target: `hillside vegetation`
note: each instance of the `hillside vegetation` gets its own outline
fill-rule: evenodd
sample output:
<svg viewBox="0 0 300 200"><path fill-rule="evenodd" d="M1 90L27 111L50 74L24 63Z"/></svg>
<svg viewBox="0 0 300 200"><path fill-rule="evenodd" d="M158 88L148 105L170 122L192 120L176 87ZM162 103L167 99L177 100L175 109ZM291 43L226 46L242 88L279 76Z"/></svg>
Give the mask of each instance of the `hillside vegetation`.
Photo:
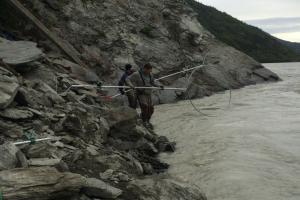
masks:
<svg viewBox="0 0 300 200"><path fill-rule="evenodd" d="M281 42L276 38L258 28L247 24L231 16L212 7L204 5L194 0L186 0L187 2L194 10L198 15L198 19L202 25L223 42L245 53L259 61L264 63L269 62L279 62L300 61L300 54L295 51Z"/></svg>

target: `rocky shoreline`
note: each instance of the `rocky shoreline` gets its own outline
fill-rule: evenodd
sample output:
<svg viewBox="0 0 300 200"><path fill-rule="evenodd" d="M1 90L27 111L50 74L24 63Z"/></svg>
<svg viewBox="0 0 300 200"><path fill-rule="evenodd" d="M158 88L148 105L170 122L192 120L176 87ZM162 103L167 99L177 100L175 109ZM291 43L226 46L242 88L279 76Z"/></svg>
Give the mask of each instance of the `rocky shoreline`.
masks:
<svg viewBox="0 0 300 200"><path fill-rule="evenodd" d="M106 199L143 199L150 194L155 198L160 198L158 193L152 194L154 190L170 195L182 192L192 195L186 189L175 182L166 178L145 179L145 175L151 175L163 172L168 168L168 164L160 162L156 156L161 152L174 151L175 144L143 127L135 110L118 105L118 102L107 102L100 97L96 90L74 89L64 93L70 84L76 84L80 82L71 78L63 66L56 64L57 60L52 59L41 53L33 43L26 43L12 42L1 39L2 43L7 42L6 46L0 45L1 52L17 51L23 47L28 49L24 55L18 54L23 59L15 59L13 54L4 55L0 70L0 100L1 104L0 123L1 136L0 175L0 189L5 199L15 200L20 199L93 199L97 198ZM43 138L52 138L51 141L37 142L33 144L16 145L12 143L28 139L29 132L34 139ZM144 186L145 182L150 190L145 190ZM57 81L55 77L63 77ZM158 184L165 185L161 189ZM204 199L199 195L198 199ZM174 192L174 185L177 189Z"/></svg>
<svg viewBox="0 0 300 200"><path fill-rule="evenodd" d="M119 68L129 62L136 67L149 60L156 66L155 75L160 76L183 69L187 66L200 65L205 59L207 65L194 74L192 83L187 87L192 98L207 96L222 90L268 81L276 81L280 78L249 57L232 48L220 43L195 20L193 11L180 1L162 1L153 0L142 3L138 1L132 3L129 11L127 5L116 1L40 1L36 0L25 5L59 36L68 41L80 52L82 60L88 64L88 68L78 65L66 57L61 51L29 24L20 20L20 16L11 11L7 16L11 17L8 24L0 17L1 36L0 41L0 150L0 191L4 199L15 200L46 200L50 199L79 200L113 199L122 200L206 200L205 195L197 188L187 185L164 174L169 165L160 161L157 157L160 152L173 152L176 144L143 127L136 111L122 105L120 100L109 101L107 93L93 88L69 88L74 84L94 84L100 80L113 85L118 79L120 72ZM156 95L156 103L170 103L185 98L186 94L170 93L166 92ZM181 86L187 82L183 77L173 77L163 83L169 86ZM15 141L31 140L32 144L14 145ZM34 142L37 138L52 138L48 141ZM0 9L8 7L2 1ZM125 20L120 16L126 14Z"/></svg>

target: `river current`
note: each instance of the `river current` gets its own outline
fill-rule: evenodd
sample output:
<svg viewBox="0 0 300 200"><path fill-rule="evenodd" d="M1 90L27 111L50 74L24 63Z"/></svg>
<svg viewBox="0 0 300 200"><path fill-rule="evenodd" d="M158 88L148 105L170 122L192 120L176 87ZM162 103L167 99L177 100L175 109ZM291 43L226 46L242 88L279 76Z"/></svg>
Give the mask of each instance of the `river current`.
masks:
<svg viewBox="0 0 300 200"><path fill-rule="evenodd" d="M229 106L229 91L198 100L193 100L194 104L208 116L203 116L196 112L188 101L181 102L174 104L163 105L156 107L153 123L157 132L177 142L177 149L175 153L161 155L161 159L171 165L168 174L200 187L210 200L300 200L300 63L285 63L283 64L265 64L265 66L279 75L284 80L276 83L259 84L232 91L232 100Z"/></svg>

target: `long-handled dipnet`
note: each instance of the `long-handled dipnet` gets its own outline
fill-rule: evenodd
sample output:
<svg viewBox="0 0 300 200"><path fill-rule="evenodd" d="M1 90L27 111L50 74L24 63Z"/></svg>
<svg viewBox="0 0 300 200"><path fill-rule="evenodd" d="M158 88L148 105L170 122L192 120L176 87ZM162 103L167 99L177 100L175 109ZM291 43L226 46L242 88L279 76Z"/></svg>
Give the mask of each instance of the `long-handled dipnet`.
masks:
<svg viewBox="0 0 300 200"><path fill-rule="evenodd" d="M81 84L83 85L72 85L64 92L67 92L71 90L71 88L101 88L112 89L116 88L131 89L155 89L159 90L162 89L161 87L138 87L122 86L103 86L91 85L87 85ZM184 91L188 88L182 88L168 87L164 87L163 89L166 90L180 90Z"/></svg>
<svg viewBox="0 0 300 200"><path fill-rule="evenodd" d="M199 66L198 66L184 70L170 74L156 79L154 80L157 81L164 79L180 74L194 70L202 67L206 65L201 65ZM123 94L118 93L120 94L117 94L111 97L111 98L115 98L120 96ZM133 89L130 89L128 90L123 91L126 93L132 90ZM186 87L185 90L187 89Z"/></svg>

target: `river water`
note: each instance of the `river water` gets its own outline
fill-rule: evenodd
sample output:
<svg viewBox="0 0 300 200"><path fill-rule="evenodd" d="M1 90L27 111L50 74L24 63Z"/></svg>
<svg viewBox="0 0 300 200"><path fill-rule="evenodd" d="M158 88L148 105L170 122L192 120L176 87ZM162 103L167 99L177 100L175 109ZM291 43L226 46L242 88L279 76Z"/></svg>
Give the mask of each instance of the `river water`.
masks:
<svg viewBox="0 0 300 200"><path fill-rule="evenodd" d="M203 116L196 112L188 101L173 104L158 106L153 121L157 132L177 142L177 152L170 154L162 154L161 159L172 165L168 173L173 176L199 186L207 195L209 200L300 200L300 63L290 63L286 64L266 64L265 66L278 74L283 80L282 82L249 86L232 92L232 102L229 106L229 92L221 93L202 99L193 101L200 110L209 116Z"/></svg>

